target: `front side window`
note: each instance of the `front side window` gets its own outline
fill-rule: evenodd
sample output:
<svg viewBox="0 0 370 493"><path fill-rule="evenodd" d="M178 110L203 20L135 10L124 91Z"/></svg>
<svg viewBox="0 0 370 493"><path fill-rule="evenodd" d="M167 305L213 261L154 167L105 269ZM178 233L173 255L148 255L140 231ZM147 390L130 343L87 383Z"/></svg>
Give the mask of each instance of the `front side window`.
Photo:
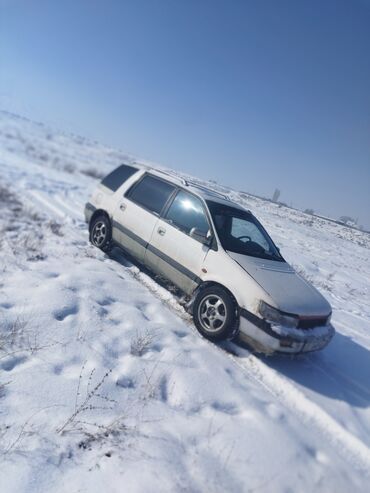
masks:
<svg viewBox="0 0 370 493"><path fill-rule="evenodd" d="M110 173L103 179L101 183L108 188L115 192L125 181L138 171L138 169L134 167L126 165L121 165Z"/></svg>
<svg viewBox="0 0 370 493"><path fill-rule="evenodd" d="M130 190L127 196L134 202L148 210L156 214L160 214L160 213L171 194L174 191L175 187L167 182L150 175L146 175L141 181Z"/></svg>
<svg viewBox="0 0 370 493"><path fill-rule="evenodd" d="M211 201L207 201L208 206L218 234L221 243L224 249L228 251L260 258L279 261L285 261L267 233L259 222L250 212L230 206Z"/></svg>
<svg viewBox="0 0 370 493"><path fill-rule="evenodd" d="M196 197L184 191L179 191L168 210L166 215L166 219L185 233L189 234L193 228L197 228L201 233L208 234L209 226L202 202Z"/></svg>
<svg viewBox="0 0 370 493"><path fill-rule="evenodd" d="M265 251L269 251L269 244L266 238L262 233L259 227L252 221L247 220L243 218L237 217L231 217L231 233L232 238L237 239L241 239L245 241L251 241L261 246Z"/></svg>

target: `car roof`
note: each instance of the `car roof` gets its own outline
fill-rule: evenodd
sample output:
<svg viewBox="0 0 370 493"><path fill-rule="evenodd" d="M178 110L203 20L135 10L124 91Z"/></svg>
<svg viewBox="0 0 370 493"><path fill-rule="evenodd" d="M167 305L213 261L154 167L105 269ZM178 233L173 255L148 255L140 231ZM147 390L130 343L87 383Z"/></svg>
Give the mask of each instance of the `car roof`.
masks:
<svg viewBox="0 0 370 493"><path fill-rule="evenodd" d="M141 168L146 170L149 173L164 179L202 198L206 201L212 201L242 210L246 210L245 208L230 199L227 195L217 191L190 179L184 178L170 171L143 166Z"/></svg>

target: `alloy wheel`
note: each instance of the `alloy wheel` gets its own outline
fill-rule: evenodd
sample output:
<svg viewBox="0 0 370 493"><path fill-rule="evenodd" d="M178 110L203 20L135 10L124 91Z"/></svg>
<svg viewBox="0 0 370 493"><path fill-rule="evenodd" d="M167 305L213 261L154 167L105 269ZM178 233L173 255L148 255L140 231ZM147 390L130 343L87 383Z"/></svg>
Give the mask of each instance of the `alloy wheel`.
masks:
<svg viewBox="0 0 370 493"><path fill-rule="evenodd" d="M102 221L98 221L94 226L92 234L92 240L94 244L98 247L102 246L107 236L107 229L106 224Z"/></svg>
<svg viewBox="0 0 370 493"><path fill-rule="evenodd" d="M227 311L226 306L222 298L217 295L212 295L207 296L203 299L199 305L198 310L198 318L202 326L205 330L209 332L213 332L220 331L223 327L225 323L227 316Z"/></svg>

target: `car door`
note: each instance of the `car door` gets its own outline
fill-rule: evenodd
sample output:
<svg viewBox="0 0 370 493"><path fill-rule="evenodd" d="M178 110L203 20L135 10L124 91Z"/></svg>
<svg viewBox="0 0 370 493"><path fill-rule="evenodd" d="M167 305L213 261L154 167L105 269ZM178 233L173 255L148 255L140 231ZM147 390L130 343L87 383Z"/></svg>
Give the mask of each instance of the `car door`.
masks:
<svg viewBox="0 0 370 493"><path fill-rule="evenodd" d="M204 242L191 236L194 232L194 228L203 234L205 239L210 227L202 201L197 197L183 190L179 190L173 200L164 216L158 220L148 247L145 260L148 266L156 270L189 294L199 284L202 266L209 248Z"/></svg>
<svg viewBox="0 0 370 493"><path fill-rule="evenodd" d="M175 190L175 186L161 179L149 174L145 174L119 201L113 213L113 239L138 260L144 263L146 248L151 238L155 226L162 210L171 195Z"/></svg>

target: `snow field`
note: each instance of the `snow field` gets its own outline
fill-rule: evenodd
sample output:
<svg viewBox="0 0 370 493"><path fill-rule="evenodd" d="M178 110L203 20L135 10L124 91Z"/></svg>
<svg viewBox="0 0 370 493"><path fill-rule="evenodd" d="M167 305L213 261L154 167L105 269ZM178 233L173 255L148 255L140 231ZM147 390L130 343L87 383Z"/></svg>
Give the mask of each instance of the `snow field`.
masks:
<svg viewBox="0 0 370 493"><path fill-rule="evenodd" d="M111 258L90 246L82 214L83 206L96 181L94 170L107 170L132 157L77 137L57 134L46 128L3 113L0 120L0 185L12 195L0 194L0 326L0 486L4 492L81 491L208 491L367 491L370 471L370 373L369 238L362 233L229 190L231 196L254 211L280 247L284 256L325 294L334 307L333 322L339 332L325 352L293 358L260 358L230 343L217 347L200 338L175 296L135 266L121 252L114 252Z"/></svg>

